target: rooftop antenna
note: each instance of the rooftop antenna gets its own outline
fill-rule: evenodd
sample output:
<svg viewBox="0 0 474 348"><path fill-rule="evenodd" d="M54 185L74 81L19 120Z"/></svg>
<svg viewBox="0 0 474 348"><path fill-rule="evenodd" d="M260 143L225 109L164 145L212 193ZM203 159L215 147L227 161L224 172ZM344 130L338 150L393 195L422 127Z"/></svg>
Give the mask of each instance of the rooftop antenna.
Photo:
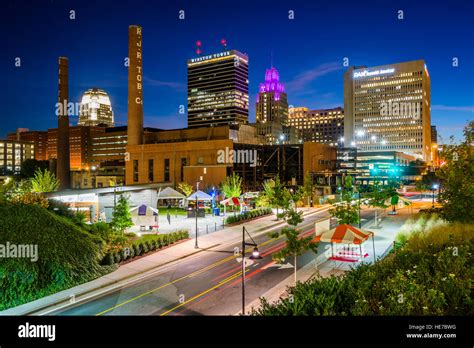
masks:
<svg viewBox="0 0 474 348"><path fill-rule="evenodd" d="M273 68L273 50L271 50L271 68Z"/></svg>

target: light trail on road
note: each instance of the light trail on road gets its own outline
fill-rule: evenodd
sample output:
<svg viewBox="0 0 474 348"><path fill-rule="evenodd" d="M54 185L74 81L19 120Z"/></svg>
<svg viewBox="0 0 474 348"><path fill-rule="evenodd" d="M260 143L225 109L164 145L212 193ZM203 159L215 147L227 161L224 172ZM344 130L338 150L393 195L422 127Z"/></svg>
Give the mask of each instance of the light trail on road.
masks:
<svg viewBox="0 0 474 348"><path fill-rule="evenodd" d="M96 314L96 316L100 316L110 312L114 310L130 303L153 293L183 280L191 278L213 269L225 263L233 260L237 258L240 254L232 255L211 264L204 268L191 273L187 275L183 276L165 284L136 296L130 299L120 303L112 307L102 311ZM279 239L283 238L283 236L279 236L278 238L271 238L259 244L261 248ZM302 226L306 226L313 225L315 222L307 222L302 224ZM249 252L253 250L252 248L248 248L245 252ZM207 292L210 291L216 287L216 286L206 290ZM284 243L283 241L280 246L283 247ZM188 300L186 303L190 302L192 300ZM184 304L180 304L178 307L182 306Z"/></svg>

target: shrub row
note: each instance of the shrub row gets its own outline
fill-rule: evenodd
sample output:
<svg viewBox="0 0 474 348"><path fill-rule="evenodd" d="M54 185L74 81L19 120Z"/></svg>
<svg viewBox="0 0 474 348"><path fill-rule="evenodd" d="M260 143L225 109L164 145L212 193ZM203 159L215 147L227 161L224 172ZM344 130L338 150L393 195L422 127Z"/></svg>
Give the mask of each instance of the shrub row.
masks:
<svg viewBox="0 0 474 348"><path fill-rule="evenodd" d="M123 247L118 250L111 251L106 254L101 263L103 265L110 265L119 263L123 261L132 259L135 257L140 256L155 250L163 248L180 240L187 239L189 235L187 230L183 230L167 234L157 235L149 235L141 238L135 241L131 244Z"/></svg>
<svg viewBox="0 0 474 348"><path fill-rule="evenodd" d="M272 214L272 209L270 208L261 208L263 209L258 209L250 211L248 211L238 215L232 215L227 217L225 221L225 224L230 224L243 222L247 220L248 220L261 216Z"/></svg>

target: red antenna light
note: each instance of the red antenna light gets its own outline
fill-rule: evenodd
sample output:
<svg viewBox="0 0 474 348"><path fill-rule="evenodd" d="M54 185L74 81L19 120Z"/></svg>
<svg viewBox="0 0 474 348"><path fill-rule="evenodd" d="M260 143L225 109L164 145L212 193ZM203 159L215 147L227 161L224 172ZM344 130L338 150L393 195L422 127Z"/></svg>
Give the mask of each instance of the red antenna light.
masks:
<svg viewBox="0 0 474 348"><path fill-rule="evenodd" d="M221 46L222 44L224 48L227 47L227 42L225 38L224 38L220 40Z"/></svg>
<svg viewBox="0 0 474 348"><path fill-rule="evenodd" d="M197 41L196 42L196 54L199 55L203 52L202 51L201 48L202 44L200 40L199 40Z"/></svg>

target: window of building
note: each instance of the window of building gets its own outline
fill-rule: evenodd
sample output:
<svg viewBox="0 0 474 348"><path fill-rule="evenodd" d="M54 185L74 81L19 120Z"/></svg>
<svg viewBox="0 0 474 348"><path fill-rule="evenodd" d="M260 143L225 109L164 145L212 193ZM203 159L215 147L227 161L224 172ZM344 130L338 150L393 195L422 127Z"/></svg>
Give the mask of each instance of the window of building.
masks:
<svg viewBox="0 0 474 348"><path fill-rule="evenodd" d="M148 162L148 180L149 182L153 182L154 180L154 172L153 174L154 166L154 161L153 159L149 159Z"/></svg>
<svg viewBox="0 0 474 348"><path fill-rule="evenodd" d="M138 160L133 160L133 180L134 182L138 182L138 168L139 170L138 165Z"/></svg>
<svg viewBox="0 0 474 348"><path fill-rule="evenodd" d="M187 159L185 158L181 158L181 166L180 177L180 181L183 182L184 180L184 168L187 164Z"/></svg>

